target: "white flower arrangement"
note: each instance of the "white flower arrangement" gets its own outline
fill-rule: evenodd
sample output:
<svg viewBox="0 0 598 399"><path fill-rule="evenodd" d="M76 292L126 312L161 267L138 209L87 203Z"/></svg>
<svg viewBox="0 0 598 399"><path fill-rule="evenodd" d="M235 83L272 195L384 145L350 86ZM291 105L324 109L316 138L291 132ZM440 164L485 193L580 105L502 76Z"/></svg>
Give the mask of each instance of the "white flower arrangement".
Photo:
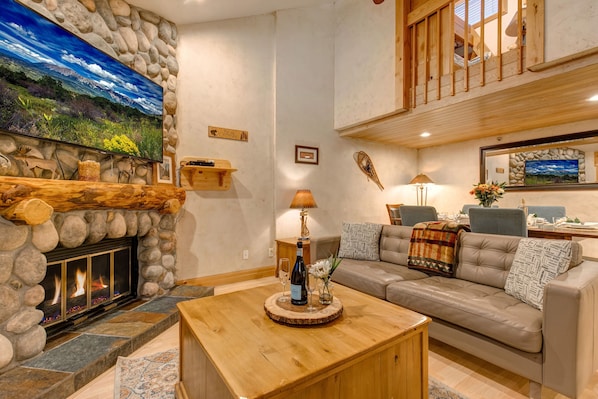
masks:
<svg viewBox="0 0 598 399"><path fill-rule="evenodd" d="M338 267L342 260L332 254L329 258L316 261L311 267L309 272L316 277L321 279L326 282L328 281L337 267Z"/></svg>

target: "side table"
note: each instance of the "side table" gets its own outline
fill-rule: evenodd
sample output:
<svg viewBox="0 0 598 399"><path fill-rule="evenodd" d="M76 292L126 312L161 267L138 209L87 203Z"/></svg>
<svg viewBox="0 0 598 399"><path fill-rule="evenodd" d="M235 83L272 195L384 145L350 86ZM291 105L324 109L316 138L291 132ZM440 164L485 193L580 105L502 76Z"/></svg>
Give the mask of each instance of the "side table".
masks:
<svg viewBox="0 0 598 399"><path fill-rule="evenodd" d="M291 267L293 266L296 258L296 249L298 240L297 237L276 239L276 270L275 274L278 278L279 260L282 258L288 258L290 261ZM306 265L311 263L310 244L310 239L306 240L302 240L303 246L303 255L304 261Z"/></svg>

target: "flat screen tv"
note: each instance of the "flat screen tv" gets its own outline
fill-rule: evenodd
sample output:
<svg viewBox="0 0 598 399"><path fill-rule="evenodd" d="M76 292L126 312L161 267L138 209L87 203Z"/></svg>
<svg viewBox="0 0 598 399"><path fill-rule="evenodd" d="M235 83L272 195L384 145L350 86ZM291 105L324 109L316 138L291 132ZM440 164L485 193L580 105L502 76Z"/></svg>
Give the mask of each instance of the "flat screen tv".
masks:
<svg viewBox="0 0 598 399"><path fill-rule="evenodd" d="M163 91L162 87L39 14L13 0L1 0L0 5L0 130L7 132L77 145L109 153L162 162L162 151Z"/></svg>
<svg viewBox="0 0 598 399"><path fill-rule="evenodd" d="M563 184L572 183L578 183L579 177L579 164L578 160L554 159L556 160L525 160L525 185Z"/></svg>

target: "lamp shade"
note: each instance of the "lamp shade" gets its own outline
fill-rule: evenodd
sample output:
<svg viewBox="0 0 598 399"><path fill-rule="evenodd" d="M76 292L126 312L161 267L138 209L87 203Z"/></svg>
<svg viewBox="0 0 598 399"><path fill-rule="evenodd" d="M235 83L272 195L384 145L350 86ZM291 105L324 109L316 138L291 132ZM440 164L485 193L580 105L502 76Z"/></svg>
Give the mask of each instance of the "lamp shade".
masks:
<svg viewBox="0 0 598 399"><path fill-rule="evenodd" d="M427 175L420 173L411 180L409 184L434 184L434 183Z"/></svg>
<svg viewBox="0 0 598 399"><path fill-rule="evenodd" d="M310 190L303 189L305 190L297 190L297 191L290 205L291 210L292 209L317 208L317 205Z"/></svg>

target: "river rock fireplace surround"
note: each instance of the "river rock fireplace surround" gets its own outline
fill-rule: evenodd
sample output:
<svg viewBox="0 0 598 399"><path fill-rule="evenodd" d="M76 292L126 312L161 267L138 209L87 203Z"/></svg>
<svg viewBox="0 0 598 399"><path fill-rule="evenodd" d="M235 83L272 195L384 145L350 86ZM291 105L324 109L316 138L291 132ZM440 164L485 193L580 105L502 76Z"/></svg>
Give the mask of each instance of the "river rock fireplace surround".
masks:
<svg viewBox="0 0 598 399"><path fill-rule="evenodd" d="M0 177L0 313L0 374L37 355L43 351L47 335L45 328L39 324L45 313L36 308L46 299L46 292L41 284L46 275L48 263L45 254L57 248L75 248L109 239L132 237L137 241L138 283L137 294L143 298L150 299L167 293L175 284L176 238L176 216L185 199L185 191L174 186L161 186L70 181Z"/></svg>
<svg viewBox="0 0 598 399"><path fill-rule="evenodd" d="M185 199L185 191L172 185L152 185L152 166L126 158L114 157L50 142L41 143L35 139L1 134L0 142L0 375L44 350L46 330L38 324L43 317L37 307L45 298L45 291L41 284L46 273L47 261L44 255L58 247L75 248L100 241L106 238L135 237L138 243L138 295L148 299L165 294L173 286L176 255L176 216ZM126 1L99 0L91 1L66 0L62 1L18 0L43 15L162 86L164 90L164 153L175 154L178 143L176 120L177 101L176 90L179 67L176 55L178 32L176 25L149 11L129 5ZM102 163L101 183L76 181L78 161L93 160ZM55 172L61 172L57 180L52 180Z"/></svg>

